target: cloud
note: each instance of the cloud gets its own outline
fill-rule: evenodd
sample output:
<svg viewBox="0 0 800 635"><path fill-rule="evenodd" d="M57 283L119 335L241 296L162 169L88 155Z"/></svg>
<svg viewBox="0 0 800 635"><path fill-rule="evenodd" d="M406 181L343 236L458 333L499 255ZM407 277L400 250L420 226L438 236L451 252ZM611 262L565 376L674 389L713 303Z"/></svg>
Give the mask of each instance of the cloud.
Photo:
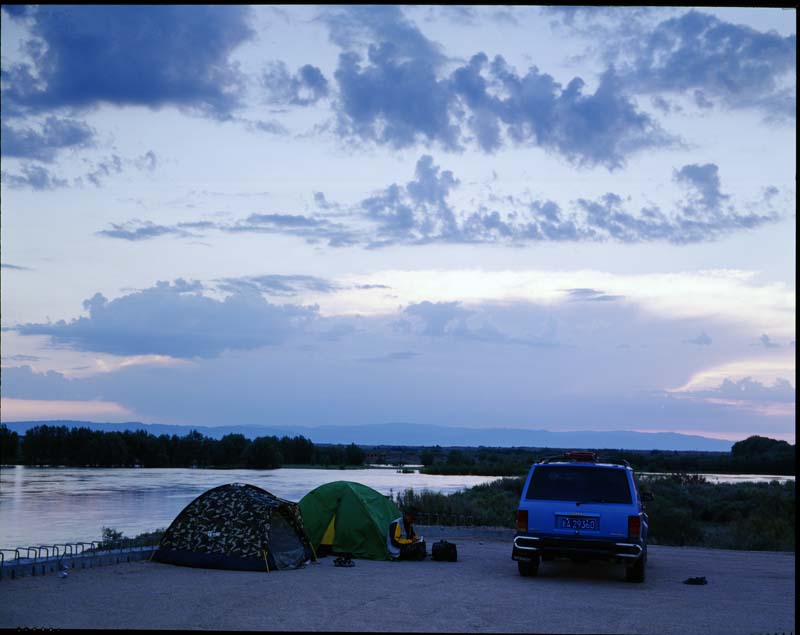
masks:
<svg viewBox="0 0 800 635"><path fill-rule="evenodd" d="M396 43L388 41L369 46L366 63L357 52L341 53L334 76L338 84L339 93L334 105L337 115L337 133L342 137L359 139L397 148L409 147L421 142L428 144L435 142L447 150L460 150L460 130L450 111L453 106L452 94L446 82L437 79L435 69L424 56L406 57Z"/></svg>
<svg viewBox="0 0 800 635"><path fill-rule="evenodd" d="M720 209L721 204L730 197L721 193L720 188L719 170L717 165L708 163L703 165L695 164L684 165L681 169L674 172L674 179L678 182L689 186L695 193L694 207L714 213Z"/></svg>
<svg viewBox="0 0 800 635"><path fill-rule="evenodd" d="M322 20L327 24L332 41L343 49L334 75L339 91L333 102L337 122L336 133L346 139L404 148L422 144L459 152L470 144L489 154L507 145L536 146L559 155L579 166L603 165L610 170L623 166L629 155L644 149L677 145L679 140L663 131L649 115L637 109L612 70L604 72L594 93L584 93L585 80L576 76L565 87L534 66L521 75L499 55L491 61L483 51L473 55L469 62L448 73L446 65L453 61L445 57L439 44L425 37L398 7L358 7L324 12Z"/></svg>
<svg viewBox="0 0 800 635"><path fill-rule="evenodd" d="M28 127L16 127L3 123L0 138L0 155L7 157L33 159L48 162L52 161L60 150L92 147L95 143L95 131L84 122L71 119L48 116L38 131Z"/></svg>
<svg viewBox="0 0 800 635"><path fill-rule="evenodd" d="M74 186L83 187L84 179L100 189L105 179L121 173L127 168L132 166L140 170L150 172L154 171L157 164L157 157L153 151L149 151L143 155L134 159L123 158L118 155L114 154L95 163L84 175L73 178L72 183L65 179L61 178L44 166L25 162L21 166L22 174L2 172L2 181L11 188L28 188L38 191L51 190Z"/></svg>
<svg viewBox="0 0 800 635"><path fill-rule="evenodd" d="M433 66L438 66L446 60L441 45L425 37L412 21L407 18L400 7L395 5L363 6L354 5L323 10L320 18L328 27L331 41L346 51L362 48L371 42L391 42L396 50L403 56L412 57Z"/></svg>
<svg viewBox="0 0 800 635"><path fill-rule="evenodd" d="M794 119L796 108L794 77L796 70L796 35L782 36L773 31L761 32L747 26L729 23L707 13L691 10L682 15L660 22L653 28L627 40L617 53L621 57L616 66L624 85L639 93L665 93L693 95L699 106L707 108L713 105L731 109L752 108L760 110L770 118Z"/></svg>
<svg viewBox="0 0 800 635"><path fill-rule="evenodd" d="M123 160L117 155L113 155L108 159L100 161L90 172L86 174L86 178L97 187L101 187L101 180L104 178L121 172L123 168Z"/></svg>
<svg viewBox="0 0 800 635"><path fill-rule="evenodd" d="M437 235L445 239L456 236L458 230L455 214L446 201L449 192L460 184L449 170L442 171L434 164L432 156L424 155L418 160L415 170L415 179L402 186L393 184L377 194L363 200L360 205L367 219L376 222L379 240L407 240L417 233L423 238L430 235Z"/></svg>
<svg viewBox="0 0 800 635"><path fill-rule="evenodd" d="M12 270L21 271L31 271L30 267L19 266L8 263L0 263L0 269Z"/></svg>
<svg viewBox="0 0 800 635"><path fill-rule="evenodd" d="M457 327L459 323L463 324L464 319L472 313L461 307L459 302L436 302L424 301L420 303L410 305L404 309L404 313L420 319L423 325L421 333L428 336L437 337L444 336L448 331L448 325L455 322Z"/></svg>
<svg viewBox="0 0 800 635"><path fill-rule="evenodd" d="M165 355L178 358L215 357L227 350L250 349L281 343L301 329L303 325L316 318L318 308L293 305L274 305L264 300L260 294L243 292L235 293L220 301L203 295L201 285L178 279L173 283L159 282L153 287L108 301L100 292L83 303L90 315L66 322L22 324L13 328L22 335L47 335L54 345L67 346L80 351L103 352L118 355Z"/></svg>
<svg viewBox="0 0 800 635"><path fill-rule="evenodd" d="M781 347L778 343L773 341L767 334L762 334L759 340L763 347L768 349Z"/></svg>
<svg viewBox="0 0 800 635"><path fill-rule="evenodd" d="M250 276L235 278L224 278L218 285L221 290L229 292L237 292L249 290L274 296L294 296L307 291L322 293L329 293L335 291L338 287L328 280L314 276L304 275L287 275L272 274L259 276Z"/></svg>
<svg viewBox="0 0 800 635"><path fill-rule="evenodd" d="M712 344L712 338L708 336L704 331L699 336L685 341L685 342L701 346L708 346Z"/></svg>
<svg viewBox="0 0 800 635"><path fill-rule="evenodd" d="M676 145L678 140L664 132L650 116L640 111L625 94L613 71L603 73L594 94L584 93L584 80L577 76L565 87L534 66L521 76L499 55L490 62L484 53L475 54L467 65L459 67L448 77L440 78L431 64L424 58L406 55L392 42L369 45L366 63L356 52L341 53L335 76L339 86L339 98L335 103L339 135L401 148L423 143L427 145L437 144L449 151L460 151L466 143L473 142L484 152L491 153L506 145L537 146L562 156L576 165L589 167L600 165L612 170L623 166L628 156L643 149Z"/></svg>
<svg viewBox="0 0 800 635"><path fill-rule="evenodd" d="M58 177L45 167L37 165L23 164L21 168L22 174L18 174L3 172L1 174L2 182L12 188L30 188L36 191L41 191L50 190L68 187L68 181Z"/></svg>
<svg viewBox="0 0 800 635"><path fill-rule="evenodd" d="M441 169L430 155L422 155L417 161L413 178L404 184L393 183L350 206L326 200L324 193L314 192L315 203L321 211L315 214L256 213L230 223L206 221L165 226L134 220L100 232L104 236L136 240L170 234L185 236L187 229L216 230L232 233L263 233L293 235L313 244L324 243L331 247L362 246L373 249L399 244L459 243L464 244L497 243L518 246L538 242L594 242L615 241L627 243L664 242L683 244L711 241L731 232L750 229L781 220L781 216L771 209L772 188L759 200L758 211L739 212L721 190L718 166L714 164L691 164L674 171L673 179L688 191L686 199L676 203L670 214L655 206L633 210L619 194L610 192L595 199L577 198L567 210L554 201L512 198L496 199L503 205L496 207L479 202L474 209L457 209L450 201L451 194L460 187L461 181L449 170ZM325 212L334 209L337 221L331 221Z"/></svg>
<svg viewBox="0 0 800 635"><path fill-rule="evenodd" d="M377 235L369 246L378 247L396 242L411 243L441 242L522 244L545 241L600 241L613 240L630 243L664 241L680 244L711 240L735 230L752 228L778 220L779 216L773 212L740 213L731 206L722 207L729 197L721 192L717 165L685 165L675 172L675 180L689 190L689 198L670 215L655 207L641 208L638 213L628 209L620 194L608 193L594 200L580 198L573 202L573 211L566 211L552 200L514 200L510 209L491 209L482 204L476 211L458 214L448 202L449 193L461 183L450 171L442 171L427 154L417 161L415 179L403 185L393 184L359 203L365 218L375 223Z"/></svg>
<svg viewBox="0 0 800 635"><path fill-rule="evenodd" d="M609 295L591 288L576 288L572 289L567 289L566 292L572 301L581 301L602 302L613 301L624 298L624 296L616 295Z"/></svg>
<svg viewBox="0 0 800 635"><path fill-rule="evenodd" d="M357 361L373 363L389 363L399 361L411 360L419 356L419 353L411 351L399 351L380 356L359 358L358 357Z"/></svg>
<svg viewBox="0 0 800 635"><path fill-rule="evenodd" d="M250 9L243 6L194 6L164 5L142 6L83 6L39 5L28 11L31 38L23 43L31 62L11 66L3 73L6 86L3 92L4 103L17 112L39 112L60 108L91 108L106 102L117 106L136 105L158 108L169 105L191 108L218 118L225 118L238 106L243 89L243 78L237 67L228 59L232 51L255 34L249 24Z"/></svg>
<svg viewBox="0 0 800 635"><path fill-rule="evenodd" d="M776 379L772 385L767 385L749 377L745 377L737 381L726 378L719 386L711 390L698 391L690 392L691 396L698 398L713 398L739 401L795 403L796 393L794 386L787 379L781 378Z"/></svg>
<svg viewBox="0 0 800 635"><path fill-rule="evenodd" d="M294 75L290 75L286 64L280 60L269 64L262 77L262 82L268 93L267 102L280 105L293 105L306 106L311 105L328 96L329 91L328 82L319 68L308 64L301 67Z"/></svg>
<svg viewBox="0 0 800 635"><path fill-rule="evenodd" d="M314 217L298 214L282 214L270 213L268 214L253 214L232 224L218 224L217 228L230 233L247 233L286 234L296 236L304 239L311 244L325 242L330 246L335 247L352 245L358 242L354 229L340 223L335 223L321 217Z"/></svg>
<svg viewBox="0 0 800 635"><path fill-rule="evenodd" d="M3 356L1 359L11 361L30 361L32 362L41 361L48 358L37 356L22 354L17 354L9 356Z"/></svg>
<svg viewBox="0 0 800 635"><path fill-rule="evenodd" d="M97 235L109 238L114 238L121 239L133 242L144 240L166 235L174 235L182 237L192 236L192 234L178 227L173 227L155 224L149 221L143 221L135 219L122 223L111 223L111 228L96 232Z"/></svg>

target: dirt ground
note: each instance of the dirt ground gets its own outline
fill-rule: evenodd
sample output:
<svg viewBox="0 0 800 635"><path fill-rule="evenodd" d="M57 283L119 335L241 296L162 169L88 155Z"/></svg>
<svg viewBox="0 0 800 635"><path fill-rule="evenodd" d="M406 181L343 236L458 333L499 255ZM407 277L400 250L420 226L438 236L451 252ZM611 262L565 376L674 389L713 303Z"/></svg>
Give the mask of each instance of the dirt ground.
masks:
<svg viewBox="0 0 800 635"><path fill-rule="evenodd" d="M795 633L795 554L650 546L646 581L642 585L624 582L624 566L563 561L542 563L538 578L521 578L511 557L511 534L508 530L428 529L423 529L428 545L443 536L458 544L458 563L357 561L353 568L335 567L330 557L298 570L262 573L194 569L149 562L137 562L73 571L65 579L54 575L0 581L0 628L140 629L312 631L497 632L560 633L755 634ZM706 586L683 585L684 578L703 575L709 580Z"/></svg>

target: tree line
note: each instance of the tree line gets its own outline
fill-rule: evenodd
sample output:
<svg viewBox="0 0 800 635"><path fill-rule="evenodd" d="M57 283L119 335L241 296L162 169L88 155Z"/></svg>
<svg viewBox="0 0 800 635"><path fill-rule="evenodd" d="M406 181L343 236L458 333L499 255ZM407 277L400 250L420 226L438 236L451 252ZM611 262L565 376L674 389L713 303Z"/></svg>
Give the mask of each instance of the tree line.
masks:
<svg viewBox="0 0 800 635"><path fill-rule="evenodd" d="M795 446L785 441L755 435L733 444L730 452L677 451L655 450L648 451L628 450L596 450L600 459L613 460L627 460L637 472L747 473L756 474L794 475L796 466ZM455 448L448 450L437 446L421 449L419 455L423 472L431 474L464 474L510 476L519 476L527 474L531 464L544 458L562 454L567 450L550 448Z"/></svg>
<svg viewBox="0 0 800 635"><path fill-rule="evenodd" d="M251 440L240 434L228 434L219 439L207 437L194 429L184 436L162 434L157 436L145 431L95 431L88 428L44 425L31 428L21 436L0 423L0 464L18 464L32 466L111 467L145 467L152 468L177 467L274 469L286 465L355 466L364 464L366 453L354 443L347 445L315 445L311 440L301 436L290 437L264 436Z"/></svg>

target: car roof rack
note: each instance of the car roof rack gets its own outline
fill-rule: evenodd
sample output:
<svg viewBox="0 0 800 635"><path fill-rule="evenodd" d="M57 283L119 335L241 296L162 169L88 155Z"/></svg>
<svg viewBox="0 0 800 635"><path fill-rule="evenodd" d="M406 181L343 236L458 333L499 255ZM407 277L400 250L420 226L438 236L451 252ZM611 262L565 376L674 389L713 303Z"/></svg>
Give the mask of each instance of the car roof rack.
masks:
<svg viewBox="0 0 800 635"><path fill-rule="evenodd" d="M630 467L630 463L624 459L600 459L596 452L588 451L569 451L561 455L546 457L539 460L538 463L573 462L581 462L602 463Z"/></svg>

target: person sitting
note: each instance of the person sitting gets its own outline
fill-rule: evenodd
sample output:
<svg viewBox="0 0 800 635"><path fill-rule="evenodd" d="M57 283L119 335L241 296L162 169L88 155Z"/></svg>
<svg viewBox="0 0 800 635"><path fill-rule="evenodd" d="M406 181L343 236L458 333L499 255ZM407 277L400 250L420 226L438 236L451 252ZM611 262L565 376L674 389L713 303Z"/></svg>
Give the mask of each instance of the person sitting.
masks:
<svg viewBox="0 0 800 635"><path fill-rule="evenodd" d="M402 560L423 560L427 555L425 542L422 537L416 534L413 525L417 518L417 509L409 508L404 511L402 516L396 519L390 524L387 535L387 546L393 559Z"/></svg>

